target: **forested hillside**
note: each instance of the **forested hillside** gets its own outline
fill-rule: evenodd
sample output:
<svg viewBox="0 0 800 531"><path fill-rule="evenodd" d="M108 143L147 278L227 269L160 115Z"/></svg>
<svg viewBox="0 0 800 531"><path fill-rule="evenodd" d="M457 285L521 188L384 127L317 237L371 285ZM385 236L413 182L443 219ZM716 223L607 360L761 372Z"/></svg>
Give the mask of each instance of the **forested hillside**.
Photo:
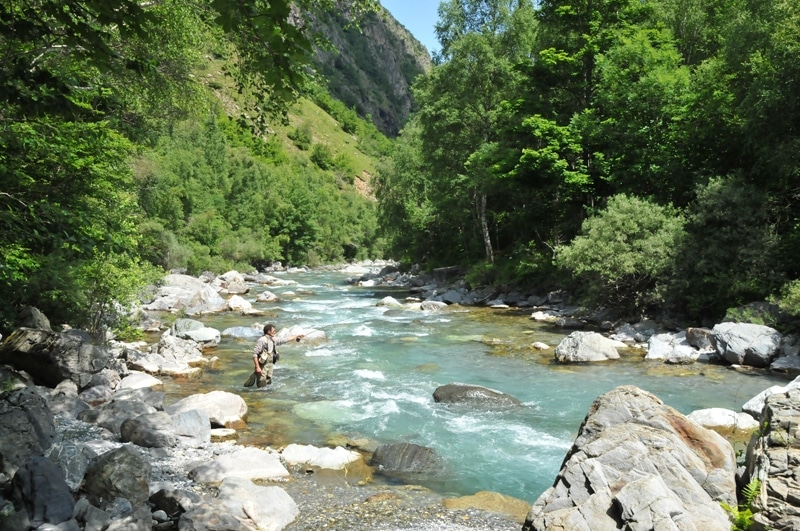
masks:
<svg viewBox="0 0 800 531"><path fill-rule="evenodd" d="M796 0L759 1L743 0L564 0L518 1L444 0L437 29L443 52L430 74L413 87L418 110L400 138L391 167L381 175L378 191L382 223L390 232L392 256L434 265L467 264L472 279L499 283L526 279L540 287L567 286L591 307L611 307L630 317L666 312L697 321L721 318L729 308L759 300L775 300L796 315L800 306L800 104L800 3Z"/></svg>
<svg viewBox="0 0 800 531"><path fill-rule="evenodd" d="M23 305L36 305L57 323L65 321L93 332L120 325L119 307L135 298L139 289L175 267L196 275L205 270L252 269L273 262L312 264L382 256L381 240L376 236L376 205L369 186L379 160L390 152L390 141L356 111L330 96L313 75L316 34L296 19L341 10L336 1L185 2L174 0L143 4L126 0L108 3L94 0L36 1L0 4L0 177L0 289L7 295L0 313L0 331L7 331ZM366 0L347 2L350 18L342 23L355 24L378 5Z"/></svg>

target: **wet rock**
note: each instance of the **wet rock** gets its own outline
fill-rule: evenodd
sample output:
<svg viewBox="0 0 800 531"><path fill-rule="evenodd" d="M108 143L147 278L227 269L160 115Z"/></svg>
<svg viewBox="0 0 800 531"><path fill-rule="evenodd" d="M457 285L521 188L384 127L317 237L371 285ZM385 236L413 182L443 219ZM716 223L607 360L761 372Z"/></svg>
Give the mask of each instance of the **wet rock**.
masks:
<svg viewBox="0 0 800 531"><path fill-rule="evenodd" d="M434 401L438 403L463 403L480 405L485 406L513 406L521 404L519 400L512 396L496 390L481 386L462 383L450 383L436 388L433 394Z"/></svg>
<svg viewBox="0 0 800 531"><path fill-rule="evenodd" d="M404 474L434 473L441 471L444 463L440 456L431 448L409 443L392 443L378 446L373 455L371 464L384 472Z"/></svg>

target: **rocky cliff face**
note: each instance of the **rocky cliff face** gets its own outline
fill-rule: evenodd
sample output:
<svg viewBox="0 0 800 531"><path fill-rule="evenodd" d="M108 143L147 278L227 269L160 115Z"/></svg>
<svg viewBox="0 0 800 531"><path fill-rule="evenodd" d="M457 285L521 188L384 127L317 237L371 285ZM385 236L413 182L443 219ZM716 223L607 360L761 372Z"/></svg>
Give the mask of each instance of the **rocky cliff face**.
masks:
<svg viewBox="0 0 800 531"><path fill-rule="evenodd" d="M349 27L346 10L310 22L314 28L325 36L332 45L333 50L318 50L317 57L318 70L326 79L330 93L363 117L370 116L378 129L388 136L396 136L404 124L413 108L410 87L416 77L431 70L431 59L429 53L415 38L384 9L370 14L363 19L360 28Z"/></svg>

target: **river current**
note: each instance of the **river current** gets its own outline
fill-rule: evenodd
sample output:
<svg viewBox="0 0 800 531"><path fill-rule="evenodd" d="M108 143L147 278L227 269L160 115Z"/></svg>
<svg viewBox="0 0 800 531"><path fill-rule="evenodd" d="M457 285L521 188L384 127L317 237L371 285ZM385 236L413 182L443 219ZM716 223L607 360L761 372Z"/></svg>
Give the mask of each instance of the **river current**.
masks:
<svg viewBox="0 0 800 531"><path fill-rule="evenodd" d="M742 404L771 385L785 385L787 380L760 374L744 374L716 365L667 366L659 362L643 362L644 350L623 353L620 360L601 364L561 365L553 363L553 349L568 332L530 319L531 310L451 307L439 312L401 310L375 306L387 294L401 301L408 295L406 289L354 287L346 283L344 273L315 272L275 275L298 284L284 287L256 287L245 297L270 315L263 317L247 317L231 313L198 319L217 330L272 321L280 329L295 326L325 330L328 339L321 343L300 342L283 345L273 384L264 391L241 386L252 370L251 352L255 341L224 337L219 347L206 353L220 357L219 365L194 381L166 381L167 404L194 393L224 390L242 395L248 406L248 428L240 433L240 444L281 446L291 443L325 446L343 438L367 438L380 443L405 442L431 447L445 460L448 469L439 477L419 482L443 495L468 495L480 491L494 491L532 502L551 485L594 398L620 385L636 385L685 414L700 408L718 407L740 411ZM497 411L434 403L432 394L438 386L455 382L481 385L512 395L524 403L519 407ZM254 301L260 292L268 289L282 298L278 303L261 304ZM550 344L550 351L536 351L531 346L535 341Z"/></svg>

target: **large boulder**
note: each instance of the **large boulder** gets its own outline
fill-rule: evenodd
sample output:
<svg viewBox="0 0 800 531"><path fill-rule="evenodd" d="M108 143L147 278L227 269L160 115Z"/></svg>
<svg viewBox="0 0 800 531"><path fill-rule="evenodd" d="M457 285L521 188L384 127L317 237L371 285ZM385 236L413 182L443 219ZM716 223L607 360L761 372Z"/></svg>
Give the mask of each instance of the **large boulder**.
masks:
<svg viewBox="0 0 800 531"><path fill-rule="evenodd" d="M190 479L202 483L210 483L214 484L222 482L225 478L238 478L252 480L267 480L278 481L288 479L289 473L276 455L266 451L251 447L246 447L232 453L223 455L207 463L203 463L190 471L188 475Z"/></svg>
<svg viewBox="0 0 800 531"><path fill-rule="evenodd" d="M147 501L149 494L149 484L151 472L151 465L139 452L129 445L125 445L101 455L93 465L88 469L85 477L84 488L92 504L103 509L116 498L122 498L129 501L134 507Z"/></svg>
<svg viewBox="0 0 800 531"><path fill-rule="evenodd" d="M622 386L597 398L591 407L553 485L535 501L522 530L565 530L586 531L620 529L699 529L706 531L729 531L730 523L719 501L736 505L736 464L733 447L719 435L696 424L651 394L632 386Z"/></svg>
<svg viewBox="0 0 800 531"><path fill-rule="evenodd" d="M163 448L176 446L178 443L178 437L175 432L171 417L166 413L162 411L158 411L153 413L143 414L136 417L129 418L122 422L120 428L120 438L122 442L131 442L139 446L147 448Z"/></svg>
<svg viewBox="0 0 800 531"><path fill-rule="evenodd" d="M731 364L744 365L760 368L768 367L770 363L778 354L781 344L781 334L771 327L749 323L724 322L714 326L711 333L712 340L719 355Z"/></svg>
<svg viewBox="0 0 800 531"><path fill-rule="evenodd" d="M200 410L208 416L212 427L220 427L238 429L246 427L247 405L239 395L224 391L213 391L208 393L191 395L166 407L165 411L170 415L174 415L192 410Z"/></svg>
<svg viewBox="0 0 800 531"><path fill-rule="evenodd" d="M560 363L579 363L605 361L619 359L619 354L616 349L617 343L610 339L596 332L587 332L575 331L563 339L555 349L555 359Z"/></svg>
<svg viewBox="0 0 800 531"><path fill-rule="evenodd" d="M299 514L299 509L295 501L279 486L257 486L250 480L238 478L225 478L219 488L217 499L224 507L227 514L235 516L243 521L251 520L257 529L272 530L280 530L292 523Z"/></svg>
<svg viewBox="0 0 800 531"><path fill-rule="evenodd" d="M31 528L36 528L44 524L49 524L56 526L72 518L73 510L75 502L61 470L55 463L42 456L34 456L19 468L12 481L12 489L11 498L15 505L23 510L27 515Z"/></svg>
<svg viewBox="0 0 800 531"><path fill-rule="evenodd" d="M436 474L440 473L444 467L444 460L431 448L409 443L391 443L378 446L373 455L371 464L386 474L402 476Z"/></svg>
<svg viewBox="0 0 800 531"><path fill-rule="evenodd" d="M460 403L475 404L485 406L513 406L521 404L521 401L512 396L496 390L477 385L458 383L451 383L437 387L434 391L433 396L435 403Z"/></svg>
<svg viewBox="0 0 800 531"><path fill-rule="evenodd" d="M798 514L798 493L800 493L800 479L797 475L797 464L800 460L800 425L797 420L800 409L800 390L793 388L784 392L771 394L767 399L761 419L762 431L751 442L746 460L747 468L743 481L746 485L755 479L759 480L759 489L753 501L754 519L755 523L753 529L769 529L775 531L787 531L800 529L800 514Z"/></svg>
<svg viewBox="0 0 800 531"><path fill-rule="evenodd" d="M742 411L752 416L757 419L761 417L764 406L769 396L776 394L785 394L792 390L800 389L800 375L784 386L772 386L766 389L749 400L742 406Z"/></svg>
<svg viewBox="0 0 800 531"><path fill-rule="evenodd" d="M693 363L700 357L700 352L687 341L686 332L680 332L676 334L668 333L656 334L651 337L648 342L648 352L644 359L649 360L660 360L670 364L684 364Z"/></svg>
<svg viewBox="0 0 800 531"><path fill-rule="evenodd" d="M91 339L84 331L74 330L58 333L41 329L19 328L0 344L0 363L6 363L29 373L37 383L53 388L65 379L71 379L81 388L86 387L91 381L93 375L106 367L111 357L109 350L91 344Z"/></svg>
<svg viewBox="0 0 800 531"><path fill-rule="evenodd" d="M95 424L104 428L119 436L121 427L124 421L130 418L134 418L146 414L151 414L157 411L154 407L144 402L137 400L123 400L115 399L96 408L87 410L78 414L77 419L88 423Z"/></svg>
<svg viewBox="0 0 800 531"><path fill-rule="evenodd" d="M0 395L0 451L0 470L10 479L18 469L33 456L42 456L56 440L56 432L54 418L43 397L30 388L23 388Z"/></svg>
<svg viewBox="0 0 800 531"><path fill-rule="evenodd" d="M218 345L222 336L219 331L211 327L207 327L201 322L191 319L177 319L170 329L170 333L178 338L191 340L195 342L203 349L214 347Z"/></svg>

